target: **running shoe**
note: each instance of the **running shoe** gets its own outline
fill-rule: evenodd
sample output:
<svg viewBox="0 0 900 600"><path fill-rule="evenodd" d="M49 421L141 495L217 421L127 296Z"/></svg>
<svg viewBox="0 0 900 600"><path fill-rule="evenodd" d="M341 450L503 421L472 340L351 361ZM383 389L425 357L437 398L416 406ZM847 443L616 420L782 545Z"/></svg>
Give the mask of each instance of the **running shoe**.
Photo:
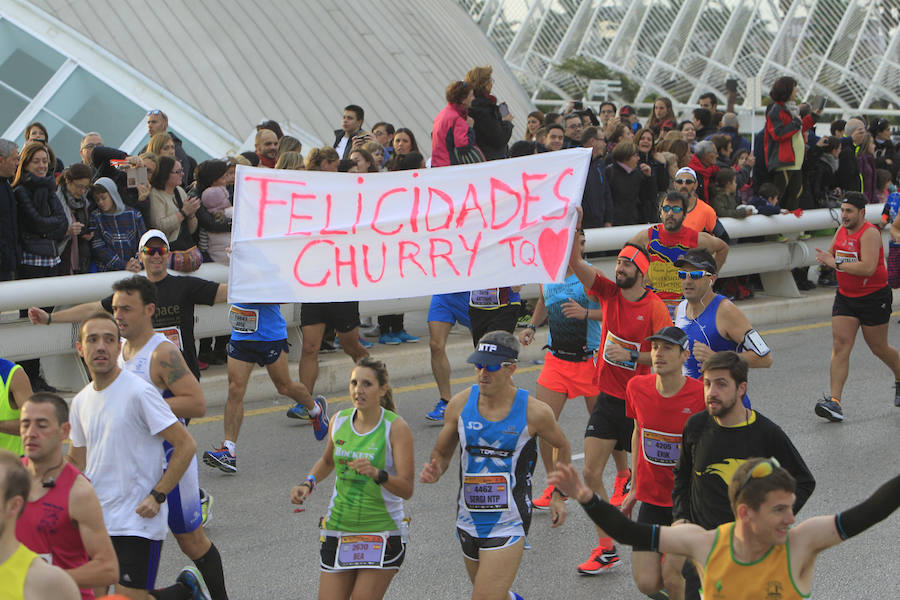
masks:
<svg viewBox="0 0 900 600"><path fill-rule="evenodd" d="M373 343L366 340L362 337L358 337L359 341L362 347L366 349L371 348L375 345Z"/></svg>
<svg viewBox="0 0 900 600"><path fill-rule="evenodd" d="M431 424L438 425L443 424L444 420L444 415L447 404L447 401L441 398L434 407L434 409L425 415L425 421Z"/></svg>
<svg viewBox="0 0 900 600"><path fill-rule="evenodd" d="M815 414L828 420L834 422L842 422L844 418L841 405L839 403L832 399L826 397L815 404Z"/></svg>
<svg viewBox="0 0 900 600"><path fill-rule="evenodd" d="M206 451L203 456L203 463L211 467L217 468L226 473L232 474L236 472L236 457L223 447L222 448Z"/></svg>
<svg viewBox="0 0 900 600"><path fill-rule="evenodd" d="M619 557L614 546L611 548L603 548L599 546L594 548L589 559L577 567L577 571L582 574L589 575L595 575L610 569L619 564Z"/></svg>
<svg viewBox="0 0 900 600"><path fill-rule="evenodd" d="M524 598L520 595L514 592L510 592L513 596L513 600L524 600Z"/></svg>
<svg viewBox="0 0 900 600"><path fill-rule="evenodd" d="M291 407L287 410L286 417L291 418L309 421L311 420L308 409L300 403L296 403L295 406Z"/></svg>
<svg viewBox="0 0 900 600"><path fill-rule="evenodd" d="M379 344L388 345L398 345L403 343L401 339L394 334L390 333L385 333L380 336L378 340Z"/></svg>
<svg viewBox="0 0 900 600"><path fill-rule="evenodd" d="M327 436L329 424L329 419L327 415L327 401L325 397L321 395L317 395L314 399L315 403L319 406L320 410L319 414L311 420L316 440L321 441Z"/></svg>
<svg viewBox="0 0 900 600"><path fill-rule="evenodd" d="M176 579L176 583L180 583L186 587L191 591L191 600L209 600L209 594L203 577L197 568L193 566L186 566L181 571Z"/></svg>
<svg viewBox="0 0 900 600"><path fill-rule="evenodd" d="M324 354L333 353L337 351L333 343L329 342L330 341L323 340L321 343L319 352Z"/></svg>
<svg viewBox="0 0 900 600"><path fill-rule="evenodd" d="M533 499L532 504L536 509L545 510L549 508L552 492L555 490L554 486L547 486L539 498ZM562 497L564 501L569 500L567 496L563 495Z"/></svg>
<svg viewBox="0 0 900 600"><path fill-rule="evenodd" d="M617 476L614 483L612 496L610 498L610 503L617 508L620 508L631 488L631 472L629 468L628 477L621 477Z"/></svg>
<svg viewBox="0 0 900 600"><path fill-rule="evenodd" d="M213 503L213 497L206 492L207 491L200 487L200 498L202 519L201 520L201 526L207 526L211 520L211 510Z"/></svg>
<svg viewBox="0 0 900 600"><path fill-rule="evenodd" d="M408 334L404 329L399 332L392 335L404 343L414 343L419 341L420 339L419 337Z"/></svg>

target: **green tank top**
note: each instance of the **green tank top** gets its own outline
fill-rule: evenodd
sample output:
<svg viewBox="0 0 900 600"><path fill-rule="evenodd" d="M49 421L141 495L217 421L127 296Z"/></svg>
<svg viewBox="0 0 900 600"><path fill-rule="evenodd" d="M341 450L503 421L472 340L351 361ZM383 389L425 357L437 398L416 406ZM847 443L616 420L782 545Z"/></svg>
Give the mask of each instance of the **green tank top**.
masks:
<svg viewBox="0 0 900 600"><path fill-rule="evenodd" d="M333 419L332 438L334 445L335 485L325 521L325 529L333 531L359 533L369 533L398 530L404 517L402 499L374 482L372 478L358 474L346 464L357 458L368 458L371 464L377 468L386 470L390 475L396 475L390 441L391 426L398 417L395 413L382 409L382 416L377 426L371 432L361 435L353 428L354 407L340 411Z"/></svg>
<svg viewBox="0 0 900 600"><path fill-rule="evenodd" d="M4 359L0 359L0 420L18 420L20 417L20 411L11 408L9 401L11 380L16 371L22 369L19 365L11 362ZM20 436L0 433L0 448L6 449L19 456L23 455L24 451ZM25 399L17 399L17 402L23 402Z"/></svg>

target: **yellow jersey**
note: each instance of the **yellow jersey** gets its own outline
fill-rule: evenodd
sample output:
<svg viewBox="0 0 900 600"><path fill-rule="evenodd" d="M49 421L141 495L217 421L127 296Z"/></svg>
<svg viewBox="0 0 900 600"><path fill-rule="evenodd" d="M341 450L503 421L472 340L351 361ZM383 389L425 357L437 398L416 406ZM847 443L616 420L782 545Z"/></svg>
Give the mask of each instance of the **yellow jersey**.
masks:
<svg viewBox="0 0 900 600"><path fill-rule="evenodd" d="M0 600L24 600L24 587L27 574L32 562L39 556L20 543L17 549L3 564L0 564L0 580L3 584L0 588Z"/></svg>
<svg viewBox="0 0 900 600"><path fill-rule="evenodd" d="M809 597L798 590L790 569L790 552L788 542L772 546L761 559L750 563L744 563L737 560L733 553L733 536L735 523L731 522L719 526L716 531L716 537L706 561L703 578L703 600L796 600Z"/></svg>

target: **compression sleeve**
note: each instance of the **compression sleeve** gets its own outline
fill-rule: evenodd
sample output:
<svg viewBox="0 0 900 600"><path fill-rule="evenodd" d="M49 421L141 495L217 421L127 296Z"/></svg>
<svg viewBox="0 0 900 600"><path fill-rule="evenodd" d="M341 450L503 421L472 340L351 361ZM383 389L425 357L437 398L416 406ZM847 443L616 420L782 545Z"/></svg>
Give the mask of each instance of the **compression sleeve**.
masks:
<svg viewBox="0 0 900 600"><path fill-rule="evenodd" d="M867 499L856 506L835 515L835 524L840 537L844 540L857 535L878 522L886 518L900 506L900 474L881 486Z"/></svg>
<svg viewBox="0 0 900 600"><path fill-rule="evenodd" d="M659 526L634 522L627 518L617 509L594 494L591 500L581 505L590 518L609 535L618 542L632 546L635 551L649 551L654 552L658 551L659 541Z"/></svg>

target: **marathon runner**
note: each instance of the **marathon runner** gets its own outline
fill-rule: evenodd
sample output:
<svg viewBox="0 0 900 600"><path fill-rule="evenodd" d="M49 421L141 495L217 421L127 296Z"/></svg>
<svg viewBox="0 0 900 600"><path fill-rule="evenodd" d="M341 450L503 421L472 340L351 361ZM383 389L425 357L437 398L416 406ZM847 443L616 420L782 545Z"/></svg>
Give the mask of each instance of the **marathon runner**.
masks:
<svg viewBox="0 0 900 600"><path fill-rule="evenodd" d="M458 447L460 456L460 487L458 497L457 532L469 577L473 585L472 598L512 598L521 600L521 596L509 592L520 564L531 519L531 479L537 454L535 436L540 436L558 449L560 462L569 463L570 445L546 403L530 400L527 390L518 389L512 380L519 352L519 342L514 335L505 331L492 331L484 335L467 361L477 368L478 383L455 395L447 406L444 425L439 434L430 459L419 474L422 483L436 483L447 469ZM552 527L560 526L566 517L562 500L557 494L552 501L558 505L559 516Z"/></svg>
<svg viewBox="0 0 900 600"><path fill-rule="evenodd" d="M589 517L612 534L618 542L633 546L635 551L682 554L690 557L702 568L704 597L725 600L759 600L765 598L799 600L810 596L815 563L819 553L861 533L889 516L900 506L900 475L884 484L862 503L836 514L812 517L796 525L791 505L795 502L796 481L774 458L752 458L740 466L728 482L728 496L733 518L712 531L691 524L672 527L633 522L599 497L580 481L576 470L570 465L560 465L552 477L556 485L581 502Z"/></svg>
<svg viewBox="0 0 900 600"><path fill-rule="evenodd" d="M536 397L550 406L557 421L567 399L583 396L590 416L599 391L594 382L597 365L595 356L601 337L602 312L600 303L586 295L584 287L570 267L567 267L565 282L558 284L543 284L540 288L540 296L535 306L530 324L518 334L519 341L526 346L533 342L537 325L547 321L550 329L547 341L548 352L544 355L544 364L537 381ZM554 469L553 447L541 438L540 443L541 457L548 475ZM553 487L548 485L540 496L532 501L534 508L545 510L549 508ZM583 230L578 230L575 241L583 255L585 239Z"/></svg>
<svg viewBox="0 0 900 600"><path fill-rule="evenodd" d="M115 283L112 304L113 314L124 342L122 347L118 366L156 387L180 422L186 424L186 419L202 417L206 410L206 402L198 380L190 373L179 349L167 338L152 328L152 317L156 310L156 287L144 276L136 275ZM167 496L168 524L181 550L197 567L205 580L213 599L227 600L222 562L219 551L203 530L197 457L193 455L184 474ZM167 461L171 459L173 448L167 440L163 445Z"/></svg>
<svg viewBox="0 0 900 600"><path fill-rule="evenodd" d="M843 389L849 373L849 359L859 328L871 351L892 370L895 381L894 405L900 408L900 355L888 342L888 327L893 296L888 281L880 230L865 220L866 200L864 195L858 192L847 192L842 200L841 211L842 226L838 228L828 252L816 248L816 260L822 265L835 269L838 285L832 310L833 345L830 366L830 395L815 404L815 414L833 422L842 422L844 418L842 407Z"/></svg>
<svg viewBox="0 0 900 600"><path fill-rule="evenodd" d="M269 376L279 394L292 398L300 411L301 407L312 423L316 440L322 440L328 433L327 403L324 396L317 396L314 400L304 385L291 379L288 367L288 356L287 327L279 304L260 304L236 303L231 308L229 316L232 327L231 339L227 347L229 385L224 417L224 441L222 447L203 453L204 464L227 473L236 473L236 444L244 413L243 400L254 364L266 367Z"/></svg>
<svg viewBox="0 0 900 600"><path fill-rule="evenodd" d="M621 507L623 513L630 517L636 501L641 501L641 506L637 518L638 523L672 525L672 490L674 482L673 469L678 459L684 424L691 415L704 409L703 385L699 380L684 376L681 368L689 353L689 338L679 327L666 327L647 338L651 343L651 363L655 374L642 375L631 378L626 389L626 415L636 422L631 444L637 451L632 453L632 487ZM635 551L632 556L633 576L639 590L654 598L664 588L670 600L684 600L684 580L681 574L684 557L673 555L662 557L658 553Z"/></svg>
<svg viewBox="0 0 900 600"><path fill-rule="evenodd" d="M21 458L30 475L31 485L29 496L15 527L17 539L49 563L64 569L80 588L82 600L95 599L93 588L107 589L117 581L119 572L116 555L104 523L101 505L91 484L83 474L63 459L62 445L69 437L69 406L60 396L42 391L26 399L22 407L21 434L25 448L25 457Z"/></svg>
<svg viewBox="0 0 900 600"><path fill-rule="evenodd" d="M631 474L627 466L625 453L632 451L633 421L625 415L626 387L629 379L650 372L650 343L645 339L663 327L673 325L666 307L656 294L645 286L650 261L646 249L628 242L621 250L616 261L615 282L582 260L578 248L573 244L569 265L590 296L597 298L602 310L601 352L594 381L600 392L588 422L584 442L585 463L584 472L589 485L604 498L608 498L603 482L603 474L610 455L615 451L620 452L616 459L617 475L614 484L614 500L620 505L626 496ZM578 573L597 574L619 564L619 557L611 539L598 528L598 542L587 561L578 566Z"/></svg>
<svg viewBox="0 0 900 600"><path fill-rule="evenodd" d="M154 590L161 548L166 533L168 508L166 500L195 457L196 444L156 388L139 376L118 366L121 341L119 329L113 317L103 311L83 321L75 347L85 362L92 380L72 401L70 410L71 442L67 460L84 472L95 488L119 564L119 578L115 588L116 593L138 600L154 597L159 600L207 598L202 577L194 567L187 567L181 571L175 584L163 590ZM163 439L172 446L172 452L166 464Z"/></svg>
<svg viewBox="0 0 900 600"><path fill-rule="evenodd" d="M59 567L48 564L16 539L16 522L28 497L30 486L29 475L17 456L8 450L0 448L0 521L0 579L3 597L12 600L77 600L81 597L73 579Z"/></svg>
<svg viewBox="0 0 900 600"><path fill-rule="evenodd" d="M303 504L319 483L335 470L335 485L327 514L324 518L320 538L320 559L319 598L341 600L364 598L376 600L384 597L392 579L404 561L408 536L408 521L404 513L403 500L412 497L415 475L413 437L408 424L396 414L386 368L382 362L367 357L360 360L351 373L349 389L353 406L334 415L325 451L302 483L291 490L291 503Z"/></svg>
<svg viewBox="0 0 900 600"><path fill-rule="evenodd" d="M714 256L718 271L725 262L730 247L723 241L705 232L698 232L684 225L686 210L689 201L683 194L671 190L661 202L659 210L661 223L651 225L647 230L639 232L629 242L648 249L650 257L649 278L648 287L657 293L669 309L670 317L674 317L674 312L682 297L682 291L675 264L689 249L702 248L707 250Z"/></svg>

